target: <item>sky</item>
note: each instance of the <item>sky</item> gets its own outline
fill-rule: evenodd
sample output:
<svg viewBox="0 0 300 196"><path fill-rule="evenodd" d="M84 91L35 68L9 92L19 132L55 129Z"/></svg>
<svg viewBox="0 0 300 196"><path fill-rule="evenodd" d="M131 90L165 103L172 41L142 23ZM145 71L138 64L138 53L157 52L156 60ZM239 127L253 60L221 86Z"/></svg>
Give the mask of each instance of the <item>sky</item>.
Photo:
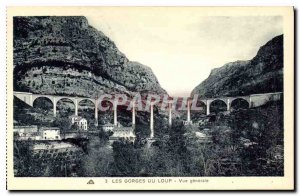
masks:
<svg viewBox="0 0 300 196"><path fill-rule="evenodd" d="M155 9L139 11L130 9L110 10L100 10L96 15L86 15L90 25L101 31L113 41L121 52L125 54L129 60L139 62L150 67L156 76L161 86L172 96L189 96L192 90L204 80L208 77L212 69L219 67L227 63L239 60L249 60L255 56L259 48L272 38L283 33L282 22L282 17L278 16L205 16L196 9L171 9L167 10Z"/></svg>

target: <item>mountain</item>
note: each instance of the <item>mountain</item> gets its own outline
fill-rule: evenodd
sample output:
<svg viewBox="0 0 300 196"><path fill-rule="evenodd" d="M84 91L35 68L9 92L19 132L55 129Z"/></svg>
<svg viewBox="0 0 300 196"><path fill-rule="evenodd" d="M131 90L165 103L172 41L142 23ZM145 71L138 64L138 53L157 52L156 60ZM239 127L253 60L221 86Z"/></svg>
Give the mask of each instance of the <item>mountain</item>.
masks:
<svg viewBox="0 0 300 196"><path fill-rule="evenodd" d="M283 91L283 34L275 37L259 49L256 56L252 59L247 61L239 61L228 63L221 67L212 70L208 78L191 91L191 95L197 94L201 97L211 98L212 97L231 96L246 95L260 93L278 92Z"/></svg>
<svg viewBox="0 0 300 196"><path fill-rule="evenodd" d="M14 90L45 94L64 95L92 97L106 93L123 93L130 95L136 92L150 92L158 94L165 94L166 92L160 85L156 77L150 68L137 62L129 61L124 54L120 52L114 43L106 36L101 32L90 26L86 18L82 16L71 16L69 17L52 16L48 17L14 17L13 23L14 27L14 54L13 58L14 64Z"/></svg>

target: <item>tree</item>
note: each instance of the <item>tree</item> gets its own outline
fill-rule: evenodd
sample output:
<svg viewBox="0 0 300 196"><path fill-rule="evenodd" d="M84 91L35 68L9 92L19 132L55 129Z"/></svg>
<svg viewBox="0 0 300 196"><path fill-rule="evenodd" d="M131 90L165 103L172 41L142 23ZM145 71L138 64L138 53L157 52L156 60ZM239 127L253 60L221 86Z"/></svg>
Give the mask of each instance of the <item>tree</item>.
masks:
<svg viewBox="0 0 300 196"><path fill-rule="evenodd" d="M113 146L113 153L114 161L112 166L113 166L115 173L116 176L138 176L141 166L139 161L140 159L140 154L138 149L134 148L134 144L130 142L125 140L118 140L120 141L115 141L112 146Z"/></svg>
<svg viewBox="0 0 300 196"><path fill-rule="evenodd" d="M43 171L40 166L41 166L40 161L35 160L33 157L32 151L33 145L31 141L17 141L15 142L14 143L14 166L15 172L16 170L15 176L26 177L37 176L41 176L43 173Z"/></svg>
<svg viewBox="0 0 300 196"><path fill-rule="evenodd" d="M209 176L213 174L214 172L213 164L215 160L215 154L214 154L212 146L209 144L201 143L198 138L197 138L195 133L192 129L188 128L186 128L185 139L188 151L190 156L190 160L189 165L191 173L194 176Z"/></svg>
<svg viewBox="0 0 300 196"><path fill-rule="evenodd" d="M57 118L53 121L52 126L57 127L59 127L61 132L61 133L65 133L69 131L71 127L71 125L72 125L70 120L68 118L64 117L65 118L58 118L60 117Z"/></svg>

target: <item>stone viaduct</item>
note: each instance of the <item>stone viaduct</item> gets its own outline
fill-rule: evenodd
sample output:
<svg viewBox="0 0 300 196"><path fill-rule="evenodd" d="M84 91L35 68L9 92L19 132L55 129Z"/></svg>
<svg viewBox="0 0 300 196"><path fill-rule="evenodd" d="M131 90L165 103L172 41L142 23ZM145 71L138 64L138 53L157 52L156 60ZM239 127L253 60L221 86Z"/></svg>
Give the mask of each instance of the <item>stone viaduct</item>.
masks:
<svg viewBox="0 0 300 196"><path fill-rule="evenodd" d="M206 115L210 115L210 108L213 102L217 101L221 101L225 103L227 107L227 111L231 111L232 103L236 100L243 100L247 102L249 108L256 107L263 105L270 101L275 101L283 99L283 92L274 92L276 93L253 94L246 96L224 97L214 98L200 99L196 100L203 103L206 107ZM91 101L94 105L95 111L95 125L98 126L98 106L100 101L97 97L96 99L84 97L76 97L68 96L50 95L36 94L24 92L14 92L14 96L15 96L27 104L33 107L36 100L40 98L48 98L52 102L53 106L53 114L56 118L57 110L57 104L59 100L66 99L71 100L75 106L75 115L78 115L78 108L81 101L87 100ZM151 138L154 137L154 127L153 108L153 104L150 104L150 122ZM191 107L191 98L187 98L187 119L186 124L192 123L190 115ZM167 101L168 107L169 125L172 125L172 103L173 105L172 99L169 99L168 103ZM113 108L114 114L114 124L116 127L118 122L117 119L117 106L115 103ZM132 125L135 125L135 118L136 108L132 106Z"/></svg>

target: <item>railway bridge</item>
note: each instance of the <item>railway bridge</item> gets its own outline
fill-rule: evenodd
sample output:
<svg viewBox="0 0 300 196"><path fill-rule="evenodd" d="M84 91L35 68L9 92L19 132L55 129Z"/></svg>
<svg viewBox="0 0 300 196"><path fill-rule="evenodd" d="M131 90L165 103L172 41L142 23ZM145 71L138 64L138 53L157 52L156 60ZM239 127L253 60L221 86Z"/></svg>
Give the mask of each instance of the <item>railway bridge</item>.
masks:
<svg viewBox="0 0 300 196"><path fill-rule="evenodd" d="M235 101L240 100L247 102L249 108L256 107L263 105L270 101L275 101L283 99L283 92L275 92L273 93L253 94L246 96L224 97L213 98L197 99L197 102L200 102L206 106L206 115L209 115L211 111L211 106L214 102L219 101L223 102L226 106L227 111L231 111L232 106ZM101 102L100 98L79 97L54 95L36 94L25 92L19 92L13 91L14 96L18 98L30 106L34 106L35 101L41 98L45 98L51 101L53 106L53 114L55 118L57 114L57 103L63 99L67 99L71 101L75 106L75 115L78 115L78 110L79 104L83 101L89 100L94 104L95 112L95 125L98 126L98 109ZM186 105L187 115L187 123L192 123L190 113L193 108L192 98L186 97L182 103ZM170 97L164 104L167 104L169 123L169 125L172 125L172 112L174 104L175 99ZM160 102L156 104L150 104L150 123L151 137L154 137L154 124L153 109L154 105L160 105L164 103ZM132 125L134 126L136 121L135 120L136 112L137 108L133 102L134 100L130 100L125 103L126 107L127 106L132 103ZM113 104L114 118L114 124L116 127L118 123L117 118L117 105L118 104ZM114 100L106 100L114 103Z"/></svg>

